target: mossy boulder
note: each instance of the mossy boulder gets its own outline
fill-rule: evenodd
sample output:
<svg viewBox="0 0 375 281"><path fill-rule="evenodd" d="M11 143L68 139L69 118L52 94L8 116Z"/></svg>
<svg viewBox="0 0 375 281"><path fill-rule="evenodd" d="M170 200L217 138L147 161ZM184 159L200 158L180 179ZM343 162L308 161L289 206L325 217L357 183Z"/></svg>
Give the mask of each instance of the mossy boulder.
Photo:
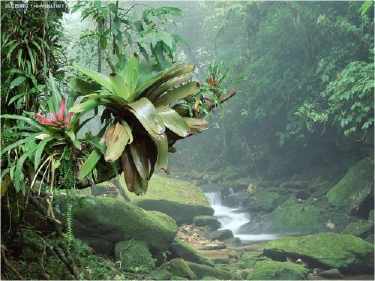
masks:
<svg viewBox="0 0 375 281"><path fill-rule="evenodd" d="M348 211L353 214L359 214L359 215L367 218L369 212L373 207L373 192L374 162L372 158L366 158L356 163L353 167L351 167L345 175L336 185L331 188L327 194L328 201L334 206Z"/></svg>
<svg viewBox="0 0 375 281"><path fill-rule="evenodd" d="M256 191L250 193L248 198L247 205L250 211L260 211L269 212L273 210L284 201L284 196L281 196L279 193L271 191L261 190L254 190Z"/></svg>
<svg viewBox="0 0 375 281"><path fill-rule="evenodd" d="M193 218L196 216L205 215L212 216L214 212L203 193L199 187L189 182L158 175L154 175L149 184L148 192L140 197L132 194L128 194L131 200L137 205L147 210L154 210L162 212L174 218L179 225L193 223Z"/></svg>
<svg viewBox="0 0 375 281"><path fill-rule="evenodd" d="M321 233L319 234L309 235L297 237L286 237L266 243L263 252L264 255L275 260L285 261L289 258L300 259L312 267L320 267L324 269L336 268L343 272L373 272L373 259L374 249L372 244L352 235L331 233Z"/></svg>
<svg viewBox="0 0 375 281"><path fill-rule="evenodd" d="M306 279L309 270L302 265L297 264L290 262L281 262L270 260L264 260L262 261L258 261L255 265L252 272L248 275L247 279L252 280L302 280Z"/></svg>
<svg viewBox="0 0 375 281"><path fill-rule="evenodd" d="M144 241L131 240L127 241L123 241L116 243L115 248L115 258L121 262L121 269L125 271L132 272L149 272L155 268L155 260L152 256L145 242Z"/></svg>
<svg viewBox="0 0 375 281"><path fill-rule="evenodd" d="M193 223L197 226L205 226L209 228L210 230L214 230L218 229L221 225L217 218L213 216L196 216L195 218L194 216Z"/></svg>
<svg viewBox="0 0 375 281"><path fill-rule="evenodd" d="M211 266L205 265L189 262L187 262L187 263L192 271L196 274L197 278L197 279L201 279L207 276L211 276L218 279L224 280L233 279L233 277L231 273L226 271L215 268Z"/></svg>
<svg viewBox="0 0 375 281"><path fill-rule="evenodd" d="M222 229L224 230L218 230L214 231L209 234L210 239L215 240L221 240L221 241L233 238L233 234L231 230L227 229Z"/></svg>
<svg viewBox="0 0 375 281"><path fill-rule="evenodd" d="M162 265L159 270L164 270L172 274L172 278L174 276L183 277L184 279L188 279L192 280L197 279L197 278L196 274L192 271L187 263L184 259L180 258L175 258Z"/></svg>
<svg viewBox="0 0 375 281"><path fill-rule="evenodd" d="M290 199L289 199L278 207L268 216L267 221L269 221L267 232L268 231L279 233L312 233L327 230L325 224L326 220L326 215L322 209L312 203L308 201L304 202L300 202L292 196Z"/></svg>
<svg viewBox="0 0 375 281"><path fill-rule="evenodd" d="M369 222L371 221L365 220L360 219L353 222L346 226L346 227L343 231L343 233L347 234L351 234L362 238L366 238L371 233L373 233L373 223Z"/></svg>
<svg viewBox="0 0 375 281"><path fill-rule="evenodd" d="M105 240L114 244L120 241L133 239L145 242L151 250L163 251L169 248L171 242L173 241L177 231L177 226L174 220L165 214L153 211L146 211L137 206L119 199L107 197L97 197L87 196L78 199L73 207L74 227L75 235L79 238L85 241L94 238ZM96 245L89 245L95 247Z"/></svg>
<svg viewBox="0 0 375 281"><path fill-rule="evenodd" d="M187 261L190 261L196 263L209 265L213 265L211 261L205 257L201 255L187 243L179 239L175 239L172 243L169 249L170 252L172 253L173 257L178 257L182 258Z"/></svg>

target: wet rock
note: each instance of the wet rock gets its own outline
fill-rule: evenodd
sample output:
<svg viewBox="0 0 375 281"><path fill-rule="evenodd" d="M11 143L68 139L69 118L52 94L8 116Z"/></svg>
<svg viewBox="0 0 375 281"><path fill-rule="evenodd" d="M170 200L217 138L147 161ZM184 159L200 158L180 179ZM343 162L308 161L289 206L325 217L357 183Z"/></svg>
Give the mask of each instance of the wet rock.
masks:
<svg viewBox="0 0 375 281"><path fill-rule="evenodd" d="M242 245L242 243L240 239L236 237L232 237L232 238L227 239L224 241L225 243L226 244L233 247L238 247Z"/></svg>
<svg viewBox="0 0 375 281"><path fill-rule="evenodd" d="M374 250L373 245L357 237L346 234L325 233L296 237L286 237L266 243L262 254L275 260L284 261L289 257L296 259L301 258L310 268L317 267L328 269L336 268L342 272L350 272L354 273L359 272L373 272L373 258Z"/></svg>
<svg viewBox="0 0 375 281"><path fill-rule="evenodd" d="M268 225L270 229L263 229L268 232L285 233L311 233L328 230L325 224L327 219L327 215L322 208L317 205L310 202L298 202L298 200L292 197L275 209L267 218L270 223Z"/></svg>
<svg viewBox="0 0 375 281"><path fill-rule="evenodd" d="M200 246L200 250L218 250L225 249L226 247L225 243L221 242L222 243L218 242L214 242L206 244L201 247Z"/></svg>
<svg viewBox="0 0 375 281"><path fill-rule="evenodd" d="M217 218L213 216L198 216L194 217L193 221L196 226L206 226L211 230L215 230L219 228L220 228L221 225Z"/></svg>
<svg viewBox="0 0 375 281"><path fill-rule="evenodd" d="M140 207L146 210L158 211L166 214L174 219L178 225L193 223L193 218L197 216L213 216L214 211L210 206L204 194L198 186L187 181L179 180L164 176L154 175L149 184L150 185L147 193L142 196L137 196L133 194L127 194L133 202Z"/></svg>
<svg viewBox="0 0 375 281"><path fill-rule="evenodd" d="M177 230L177 226L174 220L165 214L153 211L146 211L128 202L110 197L96 197L89 196L79 198L73 207L74 229L76 237L84 241L91 241L95 238L115 243L121 241L133 239L144 241L151 249L161 251L168 249L176 234Z"/></svg>
<svg viewBox="0 0 375 281"><path fill-rule="evenodd" d="M356 163L353 167L351 167L345 175L335 186L331 188L327 194L327 196L329 203L336 207L340 208L349 213L363 218L368 218L370 210L373 210L374 203L373 188L374 164L373 160L369 158L366 158Z"/></svg>
<svg viewBox="0 0 375 281"><path fill-rule="evenodd" d="M84 240L86 243L88 245L95 250L95 253L102 255L108 256L112 256L114 252L115 243L106 239L102 238L92 237L85 237Z"/></svg>
<svg viewBox="0 0 375 281"><path fill-rule="evenodd" d="M133 240L123 241L116 243L115 250L115 256L117 260L121 261L121 268L126 271L132 272L148 272L152 270L155 266L155 261L152 256L145 242L141 241Z"/></svg>
<svg viewBox="0 0 375 281"><path fill-rule="evenodd" d="M344 276L341 273L338 269L329 269L331 270L327 270L319 272L319 276L324 277L322 278L333 279L343 279Z"/></svg>
<svg viewBox="0 0 375 281"><path fill-rule="evenodd" d="M246 205L250 212L251 213L255 211L256 212L270 212L276 208L278 206L284 201L286 200L285 196L281 196L279 193L271 191L261 190L256 190L249 194L248 195L248 199Z"/></svg>
<svg viewBox="0 0 375 281"><path fill-rule="evenodd" d="M247 205L248 201L248 196L249 196L248 192L244 191L240 191L242 192L231 193L222 197L224 198L222 199L223 203L225 206L234 207L243 206Z"/></svg>
<svg viewBox="0 0 375 281"><path fill-rule="evenodd" d="M185 242L179 239L175 239L172 243L169 249L174 257L180 257L187 261L189 261L201 264L212 265L212 262L205 257L201 255L188 244Z"/></svg>
<svg viewBox="0 0 375 281"><path fill-rule="evenodd" d="M213 215L214 211L211 207L186 204L172 201L168 200L149 200L145 199L135 203L140 207L146 210L155 210L166 214L171 217L175 219L176 223L179 225L192 223L195 216L204 215L210 216Z"/></svg>
<svg viewBox="0 0 375 281"><path fill-rule="evenodd" d="M233 237L233 232L227 229L223 229L225 230L218 230L214 231L209 234L210 239L215 240L224 240L229 239Z"/></svg>
<svg viewBox="0 0 375 281"><path fill-rule="evenodd" d="M252 272L248 275L247 279L252 280L302 280L306 278L308 271L304 266L296 264L289 262L281 262L269 260L262 261L257 261Z"/></svg>
<svg viewBox="0 0 375 281"><path fill-rule="evenodd" d="M205 265L198 264L190 262L187 262L187 263L192 271L196 274L198 280L206 276L211 276L221 280L225 280L232 279L232 275L228 272L223 270L217 269L213 267Z"/></svg>
<svg viewBox="0 0 375 281"><path fill-rule="evenodd" d="M346 226L346 227L343 231L343 233L347 234L351 234L365 239L367 237L372 233L373 235L373 223L372 223L367 220L360 220L360 219L353 222Z"/></svg>
<svg viewBox="0 0 375 281"><path fill-rule="evenodd" d="M187 262L181 258L175 258L162 265L162 266L158 269L162 271L165 270L170 273L174 276L182 277L185 279L195 280L197 278L196 274L192 271Z"/></svg>

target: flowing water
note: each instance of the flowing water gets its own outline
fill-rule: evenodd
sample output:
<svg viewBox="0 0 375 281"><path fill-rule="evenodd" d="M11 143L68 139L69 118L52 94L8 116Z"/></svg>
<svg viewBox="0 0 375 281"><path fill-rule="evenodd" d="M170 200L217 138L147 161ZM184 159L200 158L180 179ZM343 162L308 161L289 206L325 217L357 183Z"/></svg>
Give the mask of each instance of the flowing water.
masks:
<svg viewBox="0 0 375 281"><path fill-rule="evenodd" d="M248 213L244 212L237 208L233 208L226 206L222 204L221 196L220 192L206 192L205 195L214 211L214 216L218 219L221 224L221 229L228 229L232 231L234 236L238 238L243 241L260 241L273 240L278 238L278 236L273 234L239 234L239 230L241 226L251 221Z"/></svg>

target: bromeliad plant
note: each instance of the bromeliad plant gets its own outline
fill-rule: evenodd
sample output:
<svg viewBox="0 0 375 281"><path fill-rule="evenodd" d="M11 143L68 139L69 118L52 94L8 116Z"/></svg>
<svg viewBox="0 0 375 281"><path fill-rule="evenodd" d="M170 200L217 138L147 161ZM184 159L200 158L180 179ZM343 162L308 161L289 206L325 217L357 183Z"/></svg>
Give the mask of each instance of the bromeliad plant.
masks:
<svg viewBox="0 0 375 281"><path fill-rule="evenodd" d="M102 105L104 109L101 119L105 126L99 134L101 141L105 146L105 150L94 149L88 157L80 170L79 179L83 180L86 176L90 175L103 155L106 162L114 163L119 161L128 190L140 194L146 192L149 181L156 167L168 172L168 152L177 140L201 131L207 128L207 122L203 119L191 118L188 111L184 109L186 99L197 94L200 88L199 83L191 80L194 65L183 64L177 65L160 72L154 72L140 63L138 58L134 56L127 60L125 64L117 69L107 77L99 73L77 66L76 69L91 80L89 81L77 77L72 83L77 95L83 97L81 102L73 107L71 111L77 113L83 113L95 109Z"/></svg>
<svg viewBox="0 0 375 281"><path fill-rule="evenodd" d="M5 120L10 119L17 120L16 126L5 126L4 135L8 135L8 141L1 140L4 148L1 152L2 160L7 159L7 167L1 175L14 184L16 191L25 193L37 186L39 191L49 188L52 193L55 187L64 188L80 188L112 178L122 170L129 191L139 194L146 192L149 181L156 167L168 172L168 152L174 150L173 145L178 140L202 131L209 127L202 113L192 107L192 101L200 94L208 105L209 100L200 91L200 84L192 79L193 65L179 64L160 72L155 72L141 64L137 57L131 57L108 77L78 66L75 68L83 75L74 79L71 84L75 94L74 98L79 98L80 102L68 110L68 100L58 90L52 78L49 88L53 91L44 108L45 113L14 115L7 114L0 117ZM78 139L77 135L79 131L90 118L80 124L79 119L82 113L100 109L103 128L95 138L91 135ZM220 98L220 103L231 97L235 93L230 93ZM216 104L211 102L208 108L209 112ZM12 136L17 136L16 141L11 140ZM87 157L84 156L87 151L91 151Z"/></svg>
<svg viewBox="0 0 375 281"><path fill-rule="evenodd" d="M4 148L1 151L2 160L6 159L8 164L6 169L2 171L2 177L10 177L17 192L21 191L26 194L28 184L31 191L36 185L40 191L47 187L52 193L55 186L63 185L66 188L74 188L75 182L75 170L77 170L76 157L81 149L81 143L77 138L77 132L85 123L79 124L79 115L68 112L66 99L58 91L54 91L47 102L47 108L49 112L46 114L38 113L34 115L27 113L23 115L14 115L6 114L1 116L2 119L10 119L17 120L17 125L5 131L5 134L14 134L21 137L16 142L10 143L6 143ZM50 77L50 83L55 83ZM56 90L56 86L51 88Z"/></svg>

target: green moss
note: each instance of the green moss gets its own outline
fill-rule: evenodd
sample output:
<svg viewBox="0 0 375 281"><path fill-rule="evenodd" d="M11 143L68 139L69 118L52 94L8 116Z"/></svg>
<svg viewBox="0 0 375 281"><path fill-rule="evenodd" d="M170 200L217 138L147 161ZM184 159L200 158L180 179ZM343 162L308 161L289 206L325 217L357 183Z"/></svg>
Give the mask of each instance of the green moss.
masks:
<svg viewBox="0 0 375 281"><path fill-rule="evenodd" d="M289 262L280 262L269 260L265 260L263 261L259 261L256 263L252 273L249 274L247 279L252 280L302 280L306 278L308 271L304 266L296 264Z"/></svg>
<svg viewBox="0 0 375 281"><path fill-rule="evenodd" d="M264 247L264 254L272 258L277 258L289 256L293 256L306 257L310 260L330 268L336 268L340 270L346 270L350 269L355 270L367 270L373 266L373 245L357 237L346 234L324 233L297 237L287 237L266 243Z"/></svg>
<svg viewBox="0 0 375 281"><path fill-rule="evenodd" d="M201 255L187 243L179 239L175 239L171 245L169 249L174 256L183 258L184 260L193 262L201 264L212 265L213 265L211 261L205 257Z"/></svg>
<svg viewBox="0 0 375 281"><path fill-rule="evenodd" d="M116 242L124 240L134 239L144 241L153 249L163 250L167 249L174 238L177 231L177 227L175 221L168 216L162 213L154 211L146 211L130 203L125 202L118 199L105 197L82 197L74 207L73 212L76 226L75 229L83 229L78 235L83 238L88 235L102 236L105 238L112 239Z"/></svg>
<svg viewBox="0 0 375 281"><path fill-rule="evenodd" d="M343 231L343 233L348 234L350 234L364 238L370 233L373 227L373 225L367 220L357 220L346 226L346 227Z"/></svg>
<svg viewBox="0 0 375 281"><path fill-rule="evenodd" d="M270 214L269 219L271 222L271 231L285 233L291 233L295 232L300 233L311 233L320 231L325 230L325 215L320 208L316 206L309 202L299 203L295 198L291 198L278 207Z"/></svg>
<svg viewBox="0 0 375 281"><path fill-rule="evenodd" d="M358 208L359 204L370 194L373 188L373 184L374 162L369 158L365 158L354 165L345 175L327 194L328 201L334 206L344 208L349 211L353 209Z"/></svg>
<svg viewBox="0 0 375 281"><path fill-rule="evenodd" d="M121 269L125 271L134 272L150 272L155 266L155 261L152 256L145 242L141 241L133 240L123 241L117 243L115 247L115 255L117 259L121 262Z"/></svg>
<svg viewBox="0 0 375 281"><path fill-rule="evenodd" d="M214 277L218 279L232 279L233 276L229 272L218 269L215 268L210 266L188 262L187 263L191 269L196 275L198 279L200 279L206 276L210 276Z"/></svg>
<svg viewBox="0 0 375 281"><path fill-rule="evenodd" d="M214 212L212 208L203 206L184 204L179 203L168 200L150 200L144 199L146 200L140 200L136 202L137 206L138 206L146 210L156 210L166 214L174 219L178 225L187 224L192 224L194 216L203 215L213 215Z"/></svg>
<svg viewBox="0 0 375 281"><path fill-rule="evenodd" d="M170 216L176 220L177 224L192 223L195 216L202 215L213 215L213 210L209 205L208 201L199 187L189 182L158 175L154 175L151 180L146 194L139 196L128 193L129 198L137 205L147 210L154 210L162 212Z"/></svg>
<svg viewBox="0 0 375 281"><path fill-rule="evenodd" d="M189 266L183 259L179 258L175 258L162 265L160 268L162 270L166 270L172 274L172 277L175 276L183 277L191 280L196 279L197 276L195 274L190 268Z"/></svg>
<svg viewBox="0 0 375 281"><path fill-rule="evenodd" d="M169 200L178 203L191 205L204 206L209 207L209 203L199 187L187 181L180 180L164 176L154 175L150 181L147 193L143 195L139 196L132 193L128 195L133 201L150 200Z"/></svg>
<svg viewBox="0 0 375 281"><path fill-rule="evenodd" d="M259 253L255 252L244 252L241 256L239 260L236 265L238 268L242 269L246 269L254 267L255 264L259 258Z"/></svg>
<svg viewBox="0 0 375 281"><path fill-rule="evenodd" d="M249 207L254 210L269 211L271 211L280 204L281 195L275 192L262 190L256 190L251 196L249 202Z"/></svg>

